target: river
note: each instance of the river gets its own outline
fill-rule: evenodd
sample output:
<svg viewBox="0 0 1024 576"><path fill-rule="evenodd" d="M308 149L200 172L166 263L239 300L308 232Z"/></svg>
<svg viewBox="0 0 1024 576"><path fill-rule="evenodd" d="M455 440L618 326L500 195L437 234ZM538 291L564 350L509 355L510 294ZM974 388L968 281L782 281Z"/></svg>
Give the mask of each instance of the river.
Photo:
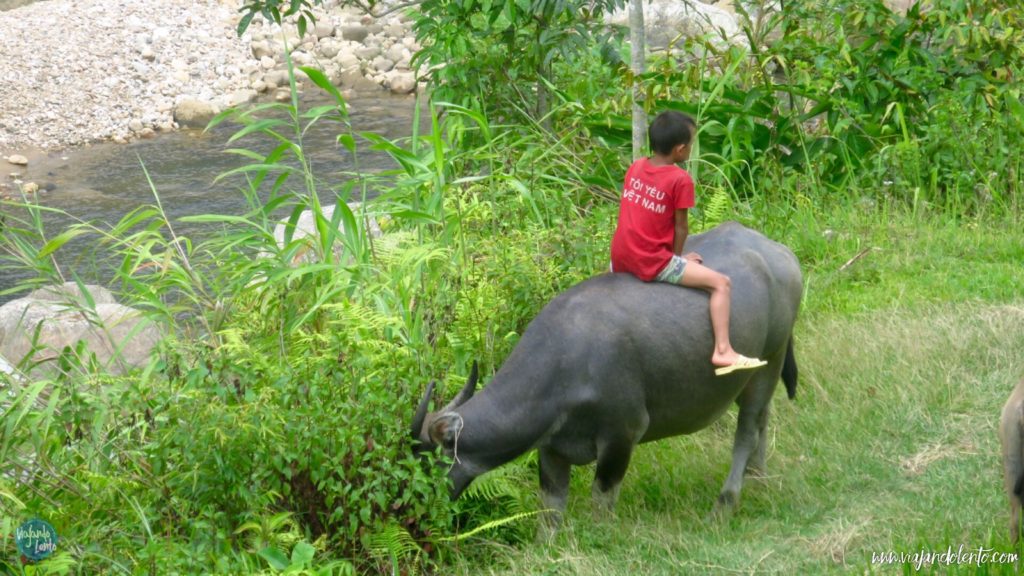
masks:
<svg viewBox="0 0 1024 576"><path fill-rule="evenodd" d="M2 178L10 183L12 173L19 173L22 180L39 184L38 204L65 212L45 215L45 227L48 238L58 234L77 219L110 226L136 207L155 204L154 196L143 169L144 165L172 222L183 216L199 214L242 214L247 206L241 190L246 184L241 176L214 182L218 175L252 161L224 151L230 148L247 148L266 153L271 147L265 136L249 135L229 145L228 140L241 126L224 122L208 133L198 130L183 130L125 144L103 143L32 157L28 168L4 164ZM371 132L392 140L408 136L412 130L416 99L408 96L394 96L382 90L353 96L348 102L352 127L357 133ZM321 182L318 192L323 202L334 204L336 189L349 177L343 173L354 169L353 158L335 139L346 127L336 122L321 122L304 135L303 148ZM67 275L73 272L88 281L105 283L105 275L93 250L95 241L92 237L67 246L56 255ZM360 141L358 152L359 169L364 172L374 172L397 167L388 155L370 149L367 141ZM2 294L32 273L23 269L0 268L0 303L18 295ZM326 102L309 97L303 104L303 109ZM181 225L177 230L190 234L198 232L198 228ZM16 217L15 209L8 206L1 209Z"/></svg>

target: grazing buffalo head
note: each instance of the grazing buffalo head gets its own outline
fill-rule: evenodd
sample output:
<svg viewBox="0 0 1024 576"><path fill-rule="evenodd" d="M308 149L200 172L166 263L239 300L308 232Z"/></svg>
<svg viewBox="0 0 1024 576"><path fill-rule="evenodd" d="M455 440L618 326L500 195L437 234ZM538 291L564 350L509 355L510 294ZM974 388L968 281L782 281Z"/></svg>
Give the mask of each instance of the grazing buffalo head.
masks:
<svg viewBox="0 0 1024 576"><path fill-rule="evenodd" d="M474 362L468 381L461 391L444 407L434 412L429 412L429 405L435 386L434 382L430 383L416 410L411 428L411 434L416 443L414 450L418 453L433 451L440 445L443 449L443 454L450 459L458 460L458 440L464 425L463 417L456 410L473 397L478 379L478 365ZM470 481L472 477L463 478L453 467L452 473L453 487L451 493L452 499L456 498Z"/></svg>

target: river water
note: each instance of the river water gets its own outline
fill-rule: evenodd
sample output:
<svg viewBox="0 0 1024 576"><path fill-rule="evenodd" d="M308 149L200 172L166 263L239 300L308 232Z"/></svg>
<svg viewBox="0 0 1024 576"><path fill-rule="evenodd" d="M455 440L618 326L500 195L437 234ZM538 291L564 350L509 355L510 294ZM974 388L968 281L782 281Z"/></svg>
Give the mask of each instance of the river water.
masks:
<svg viewBox="0 0 1024 576"><path fill-rule="evenodd" d="M19 173L22 180L39 184L38 204L68 213L44 215L47 236L53 238L77 219L110 226L136 207L155 204L153 191L142 167L143 163L172 223L182 216L201 214L243 214L248 207L241 191L247 184L241 175L214 182L218 175L253 161L224 151L229 148L246 148L265 154L274 146L265 136L248 135L230 145L227 140L241 128L238 124L223 123L207 133L199 130L184 130L126 144L102 143L66 151L34 156L27 168L3 164L1 178L10 183L12 173ZM354 96L347 103L354 132L371 132L395 141L411 134L417 99L375 91ZM324 204L334 204L337 191L355 167L351 154L337 143L336 137L347 130L343 124L325 121L317 124L303 136L303 148L319 181L318 194ZM66 275L79 274L84 280L104 283L103 269L94 263L103 258L93 252L96 238L80 240L63 248L57 255ZM360 171L370 173L397 167L386 153L371 150L366 140L360 140L357 159ZM0 303L18 296L1 294L32 273L20 269L0 268ZM202 236L199 227L176 225L176 232ZM327 102L312 96L303 102L303 109ZM292 176L296 188L301 186L301 176ZM0 208L15 217L10 206Z"/></svg>
<svg viewBox="0 0 1024 576"><path fill-rule="evenodd" d="M39 0L0 0L0 11L9 10L33 3Z"/></svg>

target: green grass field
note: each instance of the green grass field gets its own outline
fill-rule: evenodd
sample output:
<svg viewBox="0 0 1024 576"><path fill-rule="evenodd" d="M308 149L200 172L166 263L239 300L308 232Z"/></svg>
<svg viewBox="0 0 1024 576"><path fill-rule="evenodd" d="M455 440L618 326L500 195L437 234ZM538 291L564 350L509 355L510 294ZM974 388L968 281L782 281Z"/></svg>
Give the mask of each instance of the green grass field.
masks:
<svg viewBox="0 0 1024 576"><path fill-rule="evenodd" d="M838 225L827 218L806 227L780 226L775 235L795 248L805 263L805 306L796 330L800 383L794 403L778 392L774 403L767 477L746 481L738 512L726 522L705 520L728 470L735 411L702 433L645 445L636 452L614 517L594 517L588 500L592 470L576 469L565 529L552 544L509 547L480 539L462 545L470 560L442 568L441 573L543 575L917 573L915 564L872 564L872 554L958 552L1010 552L996 430L1001 406L1015 383L1024 377L1024 244L1019 226L922 222L907 217L872 225L844 215ZM923 573L1015 574L1013 564L962 562L922 565Z"/></svg>

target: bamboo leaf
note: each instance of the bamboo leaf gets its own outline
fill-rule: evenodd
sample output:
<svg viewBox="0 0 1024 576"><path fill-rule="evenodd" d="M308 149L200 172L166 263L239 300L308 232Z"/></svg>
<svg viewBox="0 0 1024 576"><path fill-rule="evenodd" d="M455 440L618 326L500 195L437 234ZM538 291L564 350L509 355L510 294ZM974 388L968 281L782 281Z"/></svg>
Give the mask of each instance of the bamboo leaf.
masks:
<svg viewBox="0 0 1024 576"><path fill-rule="evenodd" d="M234 134L229 138L228 143L233 142L253 132L265 132L274 127L287 125L287 123L282 120L271 118L266 118L249 124Z"/></svg>
<svg viewBox="0 0 1024 576"><path fill-rule="evenodd" d="M286 174L290 174L296 171L293 167L283 164L255 164L248 165L227 171L218 175L214 180L215 183L225 178L238 174L253 172L262 173L272 171L280 171Z"/></svg>
<svg viewBox="0 0 1024 576"><path fill-rule="evenodd" d="M41 259L46 257L58 250L71 240L87 233L86 230L79 228L71 228L66 230L45 244L40 250L37 257Z"/></svg>
<svg viewBox="0 0 1024 576"><path fill-rule="evenodd" d="M305 73L313 83L332 96L342 110L343 114L347 114L344 98L340 92L330 81L322 71L318 69L310 67L300 67L299 69Z"/></svg>

